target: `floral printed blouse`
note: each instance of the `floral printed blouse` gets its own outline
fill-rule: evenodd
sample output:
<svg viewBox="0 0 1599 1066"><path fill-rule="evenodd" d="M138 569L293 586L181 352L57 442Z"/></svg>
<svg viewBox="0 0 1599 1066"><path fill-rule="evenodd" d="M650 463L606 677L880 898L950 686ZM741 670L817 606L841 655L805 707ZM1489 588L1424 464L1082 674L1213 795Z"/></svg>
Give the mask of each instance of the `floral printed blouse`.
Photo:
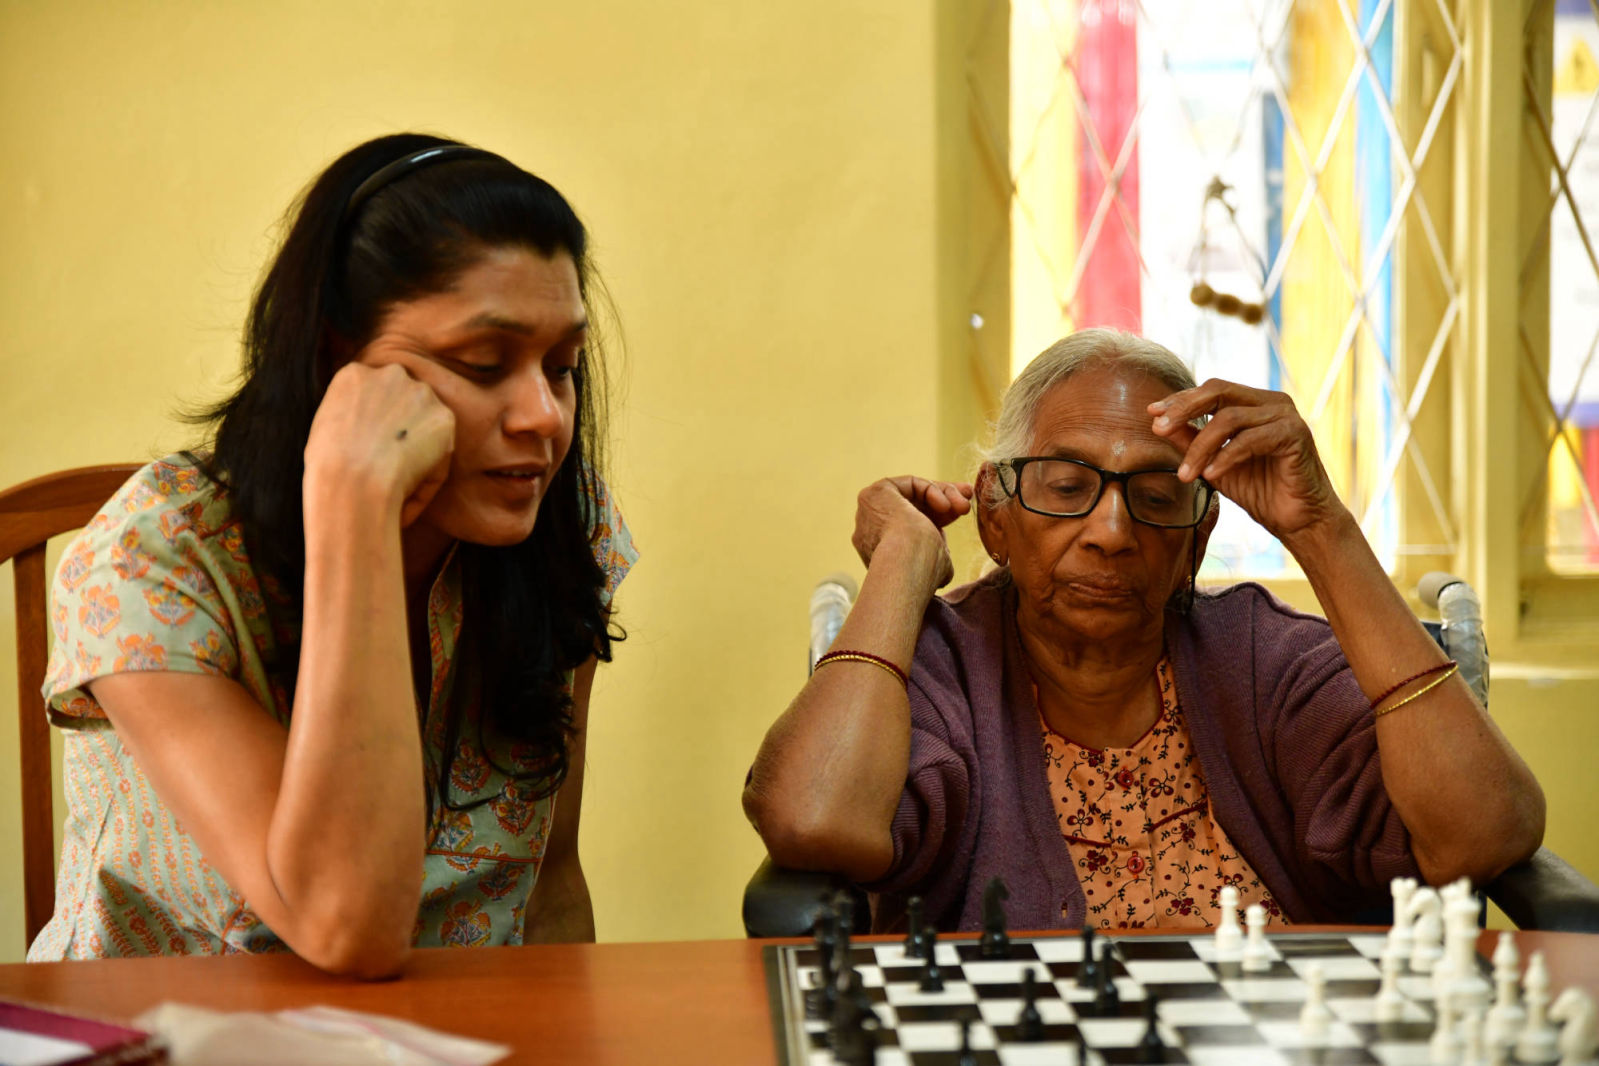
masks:
<svg viewBox="0 0 1599 1066"><path fill-rule="evenodd" d="M1204 781L1177 698L1170 662L1163 655L1156 667L1162 707L1154 726L1130 748L1091 749L1077 744L1043 725L1046 771L1058 822L1067 842L1086 899L1088 920L1101 928L1175 927L1204 929L1220 922L1219 890L1230 884L1239 890L1241 908L1259 902L1266 910L1269 924L1285 922L1281 909L1213 817Z"/></svg>
<svg viewBox="0 0 1599 1066"><path fill-rule="evenodd" d="M206 673L234 678L276 719L287 725L291 700L270 675L282 649L298 640L297 624L267 607L287 602L269 578L257 578L226 494L181 455L145 466L126 483L63 554L52 590L53 647L43 691L51 721L63 729L66 817L54 915L29 950L28 961L152 954L207 954L288 950L209 864L151 787L85 685L110 674L141 671ZM435 803L414 940L418 946L517 944L522 940L524 915L553 822L554 797L538 799L462 741L452 772L455 800L488 800L462 812ZM427 599L432 674L422 736L431 781L443 755L444 714L455 685L456 642L463 618L459 561L451 554ZM593 551L607 575L607 601L638 556L620 516L602 485L594 509Z"/></svg>

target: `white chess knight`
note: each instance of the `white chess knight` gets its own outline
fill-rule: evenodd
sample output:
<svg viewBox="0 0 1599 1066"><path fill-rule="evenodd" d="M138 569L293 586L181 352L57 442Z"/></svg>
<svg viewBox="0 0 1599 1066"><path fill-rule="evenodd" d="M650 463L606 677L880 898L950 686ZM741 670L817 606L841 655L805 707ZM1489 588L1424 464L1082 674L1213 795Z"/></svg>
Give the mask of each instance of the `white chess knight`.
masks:
<svg viewBox="0 0 1599 1066"><path fill-rule="evenodd" d="M1412 894L1407 909L1409 917L1413 920L1413 932L1410 965L1411 970L1418 973L1430 973L1442 953L1441 901L1438 893L1430 887L1420 887Z"/></svg>
<svg viewBox="0 0 1599 1066"><path fill-rule="evenodd" d="M1548 1017L1552 1020L1564 1023L1557 1040L1560 1066L1589 1066L1599 1046L1599 1027L1596 1023L1596 1008L1593 998L1581 988L1568 987L1555 1000L1548 1010Z"/></svg>
<svg viewBox="0 0 1599 1066"><path fill-rule="evenodd" d="M1228 885L1221 888L1219 896L1220 920L1215 932L1215 948L1218 961L1233 961L1241 959L1243 952L1243 936L1238 917L1240 895L1236 886Z"/></svg>
<svg viewBox="0 0 1599 1066"><path fill-rule="evenodd" d="M1415 878L1392 878L1391 889L1393 904L1393 923L1389 933L1386 951L1393 954L1402 961L1408 960L1411 952L1413 940L1412 915L1409 908L1410 900L1420 885Z"/></svg>

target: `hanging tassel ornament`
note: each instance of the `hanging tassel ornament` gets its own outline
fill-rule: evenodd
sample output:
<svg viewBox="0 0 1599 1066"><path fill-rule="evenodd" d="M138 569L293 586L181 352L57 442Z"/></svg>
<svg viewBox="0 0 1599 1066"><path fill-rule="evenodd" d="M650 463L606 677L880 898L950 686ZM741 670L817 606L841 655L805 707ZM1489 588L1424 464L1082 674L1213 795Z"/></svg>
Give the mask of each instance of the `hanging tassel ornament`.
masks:
<svg viewBox="0 0 1599 1066"><path fill-rule="evenodd" d="M1190 258L1191 268L1196 266L1200 275L1191 286L1189 300L1196 306L1210 309L1221 315L1238 318L1248 325L1258 325L1265 317L1265 308L1262 302L1247 301L1235 295L1216 291L1204 278L1206 252L1208 248L1207 227L1207 212L1212 201L1219 203L1231 219L1235 210L1224 197L1232 188L1215 176L1208 186L1202 207L1199 239Z"/></svg>

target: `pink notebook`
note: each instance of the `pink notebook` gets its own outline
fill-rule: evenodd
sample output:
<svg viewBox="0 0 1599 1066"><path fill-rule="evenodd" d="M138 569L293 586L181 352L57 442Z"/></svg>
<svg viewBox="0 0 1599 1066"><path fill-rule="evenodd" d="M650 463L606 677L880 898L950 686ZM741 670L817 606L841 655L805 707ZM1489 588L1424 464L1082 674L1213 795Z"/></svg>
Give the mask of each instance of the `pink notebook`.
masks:
<svg viewBox="0 0 1599 1066"><path fill-rule="evenodd" d="M0 1000L0 1062L10 1066L109 1066L113 1064L142 1064L167 1062L166 1052L150 1033L124 1025L62 1012L56 1009Z"/></svg>

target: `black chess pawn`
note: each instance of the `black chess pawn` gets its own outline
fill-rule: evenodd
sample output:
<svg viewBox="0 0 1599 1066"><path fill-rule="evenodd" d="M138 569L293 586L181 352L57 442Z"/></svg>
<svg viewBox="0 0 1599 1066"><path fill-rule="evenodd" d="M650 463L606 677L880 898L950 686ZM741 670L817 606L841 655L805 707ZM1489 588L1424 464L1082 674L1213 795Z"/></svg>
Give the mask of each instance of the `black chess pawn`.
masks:
<svg viewBox="0 0 1599 1066"><path fill-rule="evenodd" d="M868 1017L875 1018L871 1003L860 974L855 968L847 966L839 975L836 985L836 995L830 1020L831 1029L834 1034L849 1034L862 1025Z"/></svg>
<svg viewBox="0 0 1599 1066"><path fill-rule="evenodd" d="M868 1013L849 1031L835 1034L832 1043L835 1060L842 1066L875 1066L879 1041L880 1022L874 1013Z"/></svg>
<svg viewBox="0 0 1599 1066"><path fill-rule="evenodd" d="M907 935L904 945L904 953L907 958L921 958L923 942L922 937L922 897L912 895L907 901Z"/></svg>
<svg viewBox="0 0 1599 1066"><path fill-rule="evenodd" d="M818 961L816 986L805 993L807 1017L825 1019L831 1016L836 994L835 950L836 936L836 926L830 913L824 912L816 921L813 928Z"/></svg>
<svg viewBox="0 0 1599 1066"><path fill-rule="evenodd" d="M1113 945L1107 940L1103 940L1098 960L1098 981L1094 1003L1094 1008L1097 1015L1103 1017L1115 1016L1119 1007L1119 993L1114 983L1114 970Z"/></svg>
<svg viewBox="0 0 1599 1066"><path fill-rule="evenodd" d="M1146 991L1146 999L1144 1005L1144 1016L1148 1025L1138 1048L1138 1063L1161 1063L1165 1061L1164 1052L1167 1046L1161 1037L1158 1028L1158 1001L1156 996Z"/></svg>
<svg viewBox="0 0 1599 1066"><path fill-rule="evenodd" d="M1081 937L1083 956L1076 975L1076 983L1080 988L1095 990L1098 986L1098 964L1095 957L1096 935L1093 925L1085 924Z"/></svg>
<svg viewBox="0 0 1599 1066"><path fill-rule="evenodd" d="M1068 1042L1068 1049L1071 1053L1068 1062L1068 1066L1088 1066L1088 1050L1086 1041L1080 1028L1075 1028Z"/></svg>
<svg viewBox="0 0 1599 1066"><path fill-rule="evenodd" d="M937 930L932 926L928 925L923 928L921 940L925 950L925 962L920 981L920 990L924 992L935 992L944 990L944 981L942 971L936 959Z"/></svg>
<svg viewBox="0 0 1599 1066"><path fill-rule="evenodd" d="M1009 898L1009 892L1002 879L996 876L990 879L985 888L982 902L983 928L979 946L980 957L987 959L1008 958L1011 953L1007 929L1007 919L1002 902Z"/></svg>
<svg viewBox="0 0 1599 1066"><path fill-rule="evenodd" d="M1023 1000L1016 1024L1016 1040L1023 1042L1037 1042L1044 1040L1045 1032L1042 1018L1037 1006L1037 991L1035 970L1030 967L1023 974L1022 990Z"/></svg>
<svg viewBox="0 0 1599 1066"><path fill-rule="evenodd" d="M960 1048L956 1066L978 1066L978 1060L976 1054L971 1045L971 1035L970 1031L974 1016L970 1011L963 1011L958 1018L960 1029Z"/></svg>

